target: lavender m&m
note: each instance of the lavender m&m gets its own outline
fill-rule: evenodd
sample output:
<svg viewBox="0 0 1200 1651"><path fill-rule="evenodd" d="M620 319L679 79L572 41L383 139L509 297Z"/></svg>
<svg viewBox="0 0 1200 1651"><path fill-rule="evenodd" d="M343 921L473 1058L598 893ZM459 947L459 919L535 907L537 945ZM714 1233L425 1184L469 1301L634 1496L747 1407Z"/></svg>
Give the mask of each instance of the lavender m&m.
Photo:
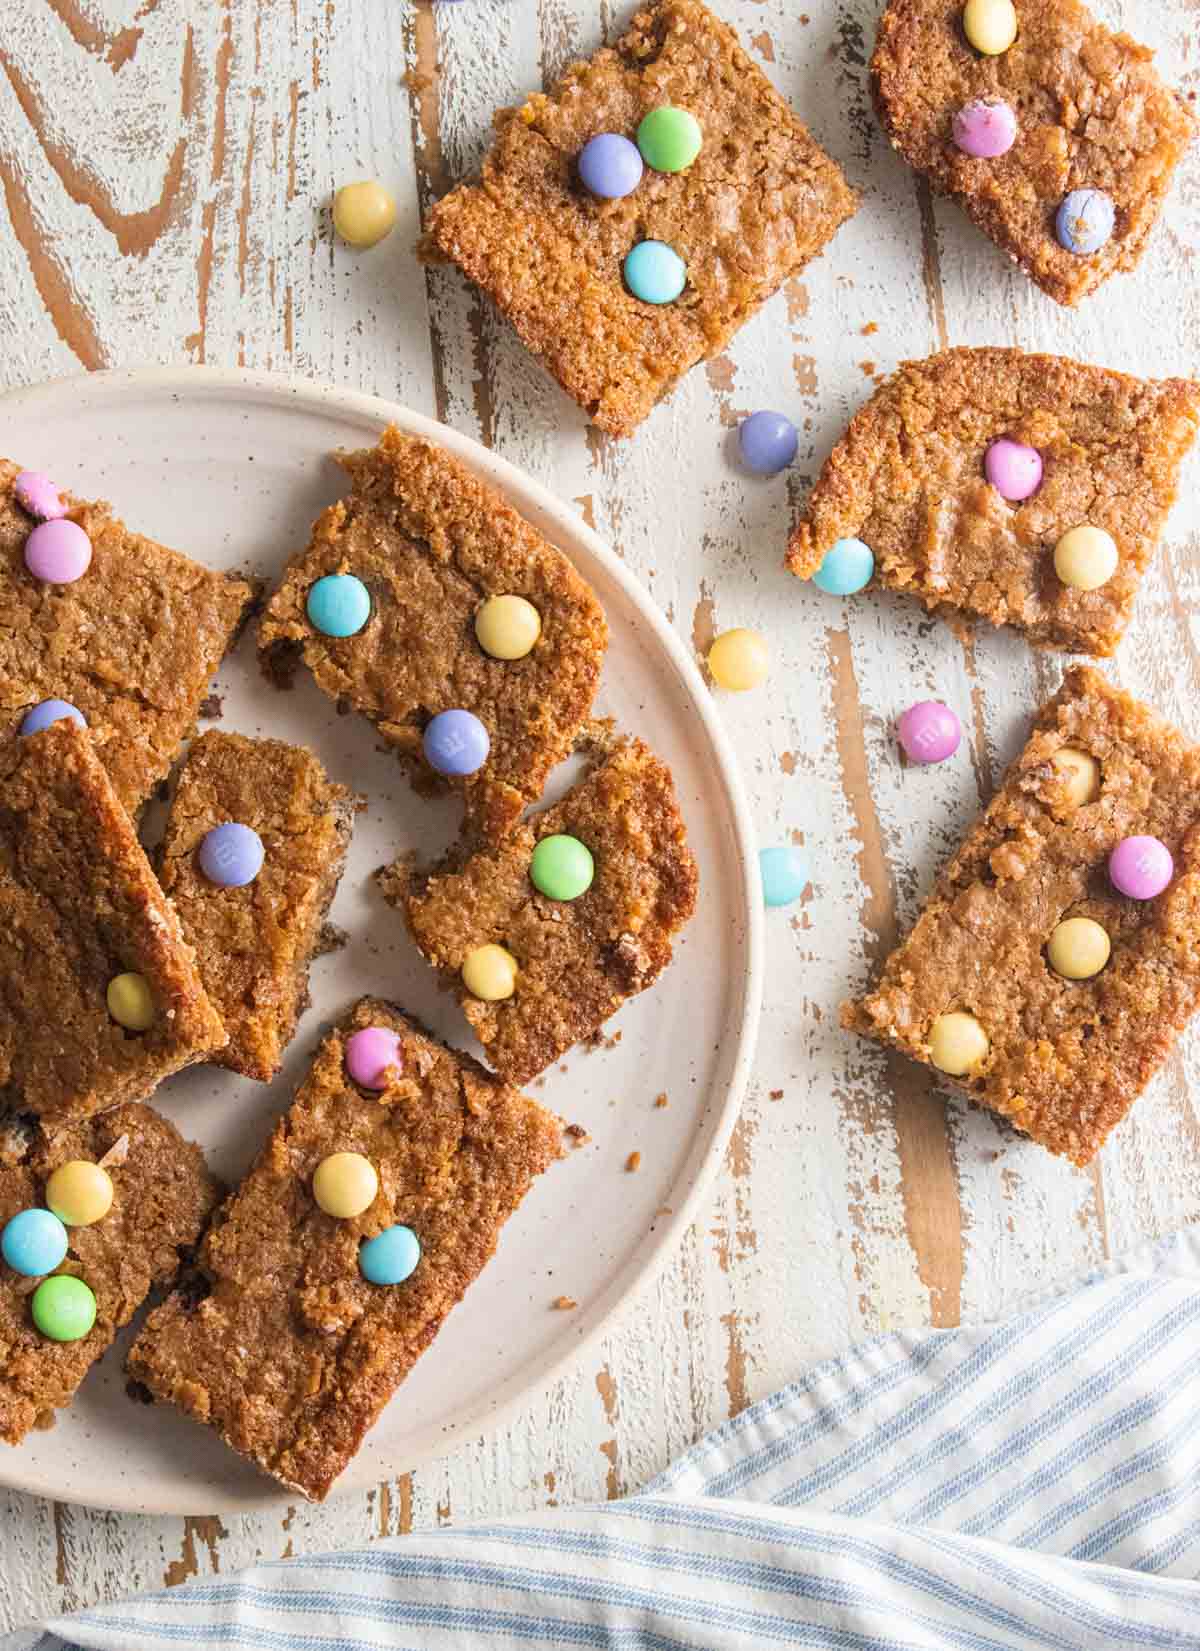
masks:
<svg viewBox="0 0 1200 1651"><path fill-rule="evenodd" d="M644 171L643 159L636 145L621 134L606 132L595 135L585 144L578 157L579 176L585 187L595 196L607 199L619 199L631 194L640 182Z"/></svg>
<svg viewBox="0 0 1200 1651"><path fill-rule="evenodd" d="M900 717L897 729L900 744L911 761L918 764L931 764L946 760L956 752L961 740L961 726L957 715L942 702L917 702Z"/></svg>
<svg viewBox="0 0 1200 1651"><path fill-rule="evenodd" d="M1032 496L1041 484L1044 472L1044 465L1040 453L1034 448L1006 437L991 442L984 457L984 468L986 479L1004 499L1010 502L1020 502Z"/></svg>
<svg viewBox="0 0 1200 1651"><path fill-rule="evenodd" d="M88 570L92 557L92 546L87 534L75 523L67 518L43 522L32 530L26 542L24 556L27 569L36 578L55 584L68 584L76 581Z"/></svg>
<svg viewBox="0 0 1200 1651"><path fill-rule="evenodd" d="M1121 893L1135 900L1151 900L1168 888L1174 873L1173 857L1164 843L1149 835L1138 835L1124 839L1111 853L1108 867L1111 883Z"/></svg>
<svg viewBox="0 0 1200 1651"><path fill-rule="evenodd" d="M431 767L443 775L455 777L468 776L478 771L486 761L490 750L490 738L485 727L478 717L463 709L449 709L434 716L426 727L423 738L424 754Z"/></svg>
<svg viewBox="0 0 1200 1651"><path fill-rule="evenodd" d="M386 1073L389 1068L401 1068L402 1062L399 1034L387 1028L372 1026L359 1029L348 1038L345 1048L345 1064L348 1075L356 1084L374 1091L381 1091L386 1088Z"/></svg>
<svg viewBox="0 0 1200 1651"><path fill-rule="evenodd" d="M1057 239L1064 250L1080 256L1091 255L1100 250L1112 236L1115 224L1115 208L1111 197L1098 189L1078 189L1070 192L1061 203L1056 216L1055 226Z"/></svg>
<svg viewBox="0 0 1200 1651"><path fill-rule="evenodd" d="M221 887L243 887L254 881L264 865L265 852L261 838L252 828L237 822L225 822L209 830L201 841L198 852L198 861L201 872L212 883Z"/></svg>
<svg viewBox="0 0 1200 1651"><path fill-rule="evenodd" d="M20 725L19 731L20 735L32 735L60 720L71 720L83 727L87 726L85 717L75 706L61 699L52 698L44 701L27 712Z"/></svg>
<svg viewBox="0 0 1200 1651"><path fill-rule="evenodd" d="M61 498L57 488L46 474L34 471L22 471L17 475L13 484L13 492L18 504L30 515L40 521L58 520L66 515L67 507Z"/></svg>
<svg viewBox="0 0 1200 1651"><path fill-rule="evenodd" d="M793 422L781 413L763 410L752 414L741 422L738 433L739 446L744 463L751 471L761 474L776 474L791 464L796 456L798 445L798 434Z"/></svg>
<svg viewBox="0 0 1200 1651"><path fill-rule="evenodd" d="M996 159L1012 148L1017 136L1017 117L1011 106L1000 98L982 98L966 104L955 114L952 124L953 141L960 151L973 158Z"/></svg>

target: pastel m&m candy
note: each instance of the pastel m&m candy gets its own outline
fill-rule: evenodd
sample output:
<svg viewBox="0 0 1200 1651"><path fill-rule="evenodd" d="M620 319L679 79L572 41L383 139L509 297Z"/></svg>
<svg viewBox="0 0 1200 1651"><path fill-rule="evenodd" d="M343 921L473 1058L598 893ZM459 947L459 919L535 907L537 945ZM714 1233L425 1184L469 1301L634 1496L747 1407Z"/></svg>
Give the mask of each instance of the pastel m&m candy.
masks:
<svg viewBox="0 0 1200 1651"><path fill-rule="evenodd" d="M623 135L615 133L600 133L590 138L578 155L578 167L580 180L593 196L608 199L624 198L635 190L643 177L644 166L642 156L636 145Z"/></svg>
<svg viewBox="0 0 1200 1651"><path fill-rule="evenodd" d="M1007 153L1015 142L1018 128L1016 114L1009 103L997 98L982 98L964 105L955 115L952 122L952 137L959 150L973 158L992 159Z"/></svg>
<svg viewBox="0 0 1200 1651"><path fill-rule="evenodd" d="M722 633L713 642L708 653L707 664L714 682L722 688L736 692L748 691L761 685L767 677L769 666L769 655L766 641L760 634L750 629L738 627Z"/></svg>
<svg viewBox="0 0 1200 1651"><path fill-rule="evenodd" d="M53 1171L46 1185L45 1197L48 1208L67 1227L91 1226L105 1217L111 1208L114 1196L113 1182L107 1171L98 1164L87 1160L70 1160Z"/></svg>
<svg viewBox="0 0 1200 1651"><path fill-rule="evenodd" d="M475 617L475 635L482 649L491 657L507 661L523 658L531 652L541 635L541 619L537 608L525 598L511 593L489 597L481 606Z"/></svg>
<svg viewBox="0 0 1200 1651"><path fill-rule="evenodd" d="M82 727L87 727L86 719L75 706L61 699L52 698L42 702L27 712L20 725L19 733L25 736L34 734L60 720L70 720Z"/></svg>
<svg viewBox="0 0 1200 1651"><path fill-rule="evenodd" d="M661 241L650 239L636 244L626 256L623 266L624 279L632 295L645 302L656 305L671 303L679 297L686 285L687 269L685 262L673 248Z"/></svg>
<svg viewBox="0 0 1200 1651"><path fill-rule="evenodd" d="M784 845L760 850L760 870L765 905L772 908L781 907L792 903L800 897L810 880L808 861L800 848L794 845Z"/></svg>
<svg viewBox="0 0 1200 1651"><path fill-rule="evenodd" d="M318 1166L313 1177L312 1189L315 1201L324 1212L338 1219L352 1219L365 1212L374 1201L378 1191L378 1175L370 1160L355 1152L341 1152L327 1156Z"/></svg>
<svg viewBox="0 0 1200 1651"><path fill-rule="evenodd" d="M702 146L702 131L696 118L688 111L670 106L663 106L650 111L641 121L637 130L637 146L645 163L654 170L665 173L681 173L694 162Z"/></svg>
<svg viewBox="0 0 1200 1651"><path fill-rule="evenodd" d="M423 748L426 759L436 772L452 777L464 777L475 773L486 763L490 749L490 737L484 724L472 713L462 709L449 709L434 716L426 726L423 736Z"/></svg>
<svg viewBox="0 0 1200 1651"><path fill-rule="evenodd" d="M760 474L775 474L790 465L795 458L798 446L798 435L795 425L784 414L763 409L748 416L739 426L738 437L742 458L749 469Z"/></svg>
<svg viewBox="0 0 1200 1651"><path fill-rule="evenodd" d="M589 848L575 837L563 833L543 837L534 848L530 864L530 877L536 889L547 898L559 901L571 901L580 897L590 888L594 877L594 860Z"/></svg>
<svg viewBox="0 0 1200 1651"><path fill-rule="evenodd" d="M345 1048L345 1062L347 1073L355 1083L374 1091L381 1091L386 1088L386 1075L389 1068L402 1069L402 1060L399 1035L389 1028L379 1027L364 1027L352 1034L347 1040Z"/></svg>
<svg viewBox="0 0 1200 1651"><path fill-rule="evenodd" d="M930 1029L930 1060L937 1069L950 1076L965 1076L982 1064L990 1051L990 1041L983 1027L974 1015L964 1011L954 1011L937 1016Z"/></svg>
<svg viewBox="0 0 1200 1651"><path fill-rule="evenodd" d="M32 1296L31 1310L36 1329L49 1339L62 1343L80 1340L89 1333L95 1322L97 1308L94 1293L84 1281L69 1274L60 1274L43 1280Z"/></svg>
<svg viewBox="0 0 1200 1651"><path fill-rule="evenodd" d="M875 570L875 558L870 548L860 538L848 537L837 540L826 553L819 568L813 576L813 583L825 593L837 596L853 594L862 589L871 581Z"/></svg>
<svg viewBox="0 0 1200 1651"><path fill-rule="evenodd" d="M326 575L316 581L310 589L306 601L306 612L311 623L321 634L337 638L352 636L362 630L370 617L371 605L369 593L361 580L350 574Z"/></svg>
<svg viewBox="0 0 1200 1651"><path fill-rule="evenodd" d="M1051 759L1051 765L1065 785L1068 800L1074 807L1082 806L1095 800L1100 793L1101 772L1099 763L1091 754L1069 747L1062 747Z"/></svg>
<svg viewBox="0 0 1200 1651"><path fill-rule="evenodd" d="M1061 921L1052 932L1047 947L1047 954L1051 967L1062 977L1072 980L1089 979L1100 973L1107 963L1111 952L1111 942L1105 929L1092 919L1078 917Z"/></svg>
<svg viewBox="0 0 1200 1651"><path fill-rule="evenodd" d="M396 219L396 203L394 197L378 181L364 180L342 186L335 194L333 206L333 220L336 231L345 242L357 248L371 248L392 232Z"/></svg>
<svg viewBox="0 0 1200 1651"><path fill-rule="evenodd" d="M1033 495L1042 483L1045 465L1039 452L1027 444L1017 442L1005 437L991 442L983 459L986 479L1006 501L1021 502Z"/></svg>
<svg viewBox="0 0 1200 1651"><path fill-rule="evenodd" d="M13 484L13 492L18 504L30 515L41 522L59 519L66 515L67 507L61 498L57 488L46 474L34 471L21 471L16 477Z"/></svg>
<svg viewBox="0 0 1200 1651"><path fill-rule="evenodd" d="M200 844L197 857L200 870L209 881L220 887L242 887L254 881L263 867L265 855L263 843L257 832L240 822L225 822L207 831Z"/></svg>
<svg viewBox="0 0 1200 1651"><path fill-rule="evenodd" d="M413 1273L421 1257L420 1243L412 1229L403 1225L393 1225L363 1243L359 1252L359 1266L363 1276L371 1283L383 1286L402 1283Z"/></svg>
<svg viewBox="0 0 1200 1651"><path fill-rule="evenodd" d="M1057 212L1055 223L1056 236L1063 249L1080 256L1090 255L1100 250L1111 238L1115 225L1115 209L1112 199L1104 191L1089 188L1071 191L1063 200Z"/></svg>
<svg viewBox="0 0 1200 1651"><path fill-rule="evenodd" d="M472 949L462 963L461 976L465 988L475 997L486 1002L504 1001L513 996L516 989L518 966L516 958L504 947L491 943Z"/></svg>
<svg viewBox="0 0 1200 1651"><path fill-rule="evenodd" d="M116 1022L128 1030L139 1032L147 1031L154 1024L155 1012L153 999L148 983L140 973L127 972L116 976L109 982L106 993L106 1000L109 1013Z"/></svg>
<svg viewBox="0 0 1200 1651"><path fill-rule="evenodd" d="M1168 887L1174 874L1174 861L1169 849L1159 839L1146 835L1136 835L1124 839L1111 853L1108 865L1110 880L1118 891L1130 898L1143 901L1153 899Z"/></svg>
<svg viewBox="0 0 1200 1651"><path fill-rule="evenodd" d="M24 558L27 569L36 578L52 584L70 584L81 578L91 564L92 546L87 534L75 522L65 519L44 521L31 531L25 545Z"/></svg>
<svg viewBox="0 0 1200 1651"><path fill-rule="evenodd" d="M25 1276L35 1277L52 1273L66 1257L69 1241L66 1228L57 1215L46 1209L31 1208L21 1211L7 1222L0 1237L0 1253L9 1267Z"/></svg>
<svg viewBox="0 0 1200 1651"><path fill-rule="evenodd" d="M1083 524L1068 531L1058 540L1054 554L1055 571L1060 581L1068 587L1088 591L1100 588L1112 578L1119 566L1119 553L1115 540L1104 530L1089 524Z"/></svg>
<svg viewBox="0 0 1200 1651"><path fill-rule="evenodd" d="M940 702L929 701L916 704L908 709L899 720L897 731L900 744L911 761L920 764L930 764L944 761L954 754L961 742L961 725L958 717L949 707Z"/></svg>
<svg viewBox="0 0 1200 1651"><path fill-rule="evenodd" d="M1012 0L967 0L963 14L963 27L967 39L974 48L985 55L999 55L1007 51L1015 41L1018 31L1017 13Z"/></svg>

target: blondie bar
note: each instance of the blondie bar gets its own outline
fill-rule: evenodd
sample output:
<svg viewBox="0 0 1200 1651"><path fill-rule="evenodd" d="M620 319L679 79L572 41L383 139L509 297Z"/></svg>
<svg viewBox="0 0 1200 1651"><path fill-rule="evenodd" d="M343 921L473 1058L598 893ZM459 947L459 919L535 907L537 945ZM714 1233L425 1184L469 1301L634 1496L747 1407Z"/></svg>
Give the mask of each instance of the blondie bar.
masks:
<svg viewBox="0 0 1200 1651"><path fill-rule="evenodd" d="M0 1103L10 1111L37 1114L50 1129L146 1096L168 1075L224 1046L227 1033L206 994L173 907L163 894L87 731L64 719L36 733L0 741L0 926L7 956L0 974Z"/></svg>
<svg viewBox="0 0 1200 1651"><path fill-rule="evenodd" d="M1076 667L1037 717L1030 741L1007 773L999 792L940 877L913 931L888 960L876 989L843 1009L843 1025L941 1069L953 1084L1054 1152L1086 1165L1162 1064L1200 1002L1200 748L1090 668Z"/></svg>
<svg viewBox="0 0 1200 1651"><path fill-rule="evenodd" d="M443 449L391 427L375 449L343 457L354 491L318 518L309 547L293 557L260 622L259 645L267 673L285 684L301 658L328 696L367 715L398 752L421 789L459 788L472 830L484 838L501 837L543 789L550 770L570 753L590 712L609 635L602 608L568 560L502 498ZM429 761L430 724L436 721L464 724L480 743L465 762ZM516 642L497 641L485 624L491 613L517 609ZM335 600L331 615L318 601L331 593L353 606L348 620Z"/></svg>
<svg viewBox="0 0 1200 1651"><path fill-rule="evenodd" d="M308 967L322 945L322 926L342 874L358 802L346 788L332 783L311 751L281 742L210 730L192 744L172 800L161 851L160 878L179 915L185 939L194 948L200 976L229 1033L229 1043L212 1057L216 1063L265 1082L274 1077L307 1000Z"/></svg>
<svg viewBox="0 0 1200 1651"><path fill-rule="evenodd" d="M157 1399L168 1400L218 1432L225 1442L304 1497L322 1500L390 1398L495 1251L501 1231L537 1176L561 1154L561 1124L539 1106L425 1035L393 1006L366 998L323 1040L307 1079L241 1186L219 1212L200 1251L197 1276L152 1313L130 1353L128 1371ZM385 1064L365 1091L348 1073L359 1070L353 1037L362 1034L391 1043ZM350 1154L367 1190L348 1201L333 1184Z"/></svg>
<svg viewBox="0 0 1200 1651"><path fill-rule="evenodd" d="M90 545L90 560L82 573L62 583L36 576L26 563L26 549L38 518L17 501L18 465L0 459L0 602L7 618L0 639L0 736L16 731L27 714L48 700L63 700L84 718L123 805L135 813L166 774L195 721L212 676L248 612L255 591L246 581L209 570L185 556L128 529L101 503L89 503L61 494L68 530L81 529Z"/></svg>
<svg viewBox="0 0 1200 1651"><path fill-rule="evenodd" d="M878 583L914 595L942 618L1016 626L1036 645L1102 656L1113 654L1129 621L1138 588L1174 501L1180 467L1200 427L1200 384L1182 379L1147 381L1059 357L996 348L959 348L901 366L856 416L826 463L790 539L786 565L802 579L817 575L831 550L845 540L864 542L873 555ZM1110 558L1102 583L1084 578L1058 555L1061 541L1081 528L1100 531Z"/></svg>
<svg viewBox="0 0 1200 1651"><path fill-rule="evenodd" d="M488 295L562 386L601 429L629 435L685 372L718 352L763 302L822 249L857 206L856 193L723 23L698 0L661 0L638 13L618 43L569 68L556 87L496 116L497 135L478 182L458 187L432 209L427 228L425 256L451 260ZM640 180L623 195L598 195L581 180L579 156L590 139L620 140ZM701 143L696 157L659 155L640 129L645 116L666 106L680 112ZM661 293L635 296L625 260L641 244L678 271L674 302ZM632 149L635 137L649 160L643 169Z"/></svg>

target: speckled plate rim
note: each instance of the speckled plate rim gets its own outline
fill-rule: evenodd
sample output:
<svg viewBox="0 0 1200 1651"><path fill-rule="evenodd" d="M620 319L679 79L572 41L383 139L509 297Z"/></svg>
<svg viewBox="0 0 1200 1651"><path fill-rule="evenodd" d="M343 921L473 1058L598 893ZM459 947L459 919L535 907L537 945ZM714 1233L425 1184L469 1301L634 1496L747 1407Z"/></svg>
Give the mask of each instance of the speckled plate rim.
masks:
<svg viewBox="0 0 1200 1651"><path fill-rule="evenodd" d="M764 913L755 833L733 749L695 662L651 597L619 558L570 506L512 463L451 427L383 398L318 381L253 370L198 366L122 369L62 377L0 393L4 413L46 412L67 396L75 403L111 403L115 416L125 395L147 391L220 400L225 394L295 403L381 426L393 422L405 431L440 444L503 493L518 509L548 524L548 535L573 560L594 561L621 590L681 681L713 758L714 778L728 812L745 923L745 968L735 1046L723 1099L698 1132L697 1144L677 1184L685 1191L671 1202L672 1214L575 1322L573 1345L532 1373L517 1373L494 1399L467 1408L392 1465L393 1477L445 1455L465 1438L502 1429L535 1396L566 1376L598 1346L616 1315L653 1284L702 1210L725 1154L750 1077L758 1035L764 973ZM80 1494L66 1462L61 1487L48 1488L42 1475L34 1482L22 1472L20 1448L0 1447L0 1486L115 1511L164 1515L243 1514L250 1511L243 1496L220 1497L207 1486L201 1496L125 1495L116 1485L106 1494ZM259 1509L288 1506L296 1497L273 1492L265 1477Z"/></svg>

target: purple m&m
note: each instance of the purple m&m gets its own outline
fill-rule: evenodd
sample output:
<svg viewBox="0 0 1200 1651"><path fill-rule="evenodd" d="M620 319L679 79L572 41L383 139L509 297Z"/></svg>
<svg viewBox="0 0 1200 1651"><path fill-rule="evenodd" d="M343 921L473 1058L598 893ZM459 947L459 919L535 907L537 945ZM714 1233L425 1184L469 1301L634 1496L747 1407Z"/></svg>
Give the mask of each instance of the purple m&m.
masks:
<svg viewBox="0 0 1200 1651"><path fill-rule="evenodd" d="M1006 501L1022 502L1036 492L1043 479L1044 467L1040 453L1033 447L1004 437L991 443L985 455L984 468L987 480Z"/></svg>
<svg viewBox="0 0 1200 1651"><path fill-rule="evenodd" d="M1112 236L1115 225L1115 208L1111 197L1101 190L1087 188L1071 191L1063 200L1057 212L1055 223L1057 240L1064 249L1076 255L1087 256L1099 251Z"/></svg>
<svg viewBox="0 0 1200 1651"><path fill-rule="evenodd" d="M32 735L60 720L68 719L86 728L87 724L85 717L75 706L61 699L51 697L32 708L25 716L20 725L19 731L21 735Z"/></svg>
<svg viewBox="0 0 1200 1651"><path fill-rule="evenodd" d="M1002 100L994 98L984 98L969 103L962 107L953 118L952 133L955 144L964 153L973 158L998 158L1012 148L1017 136L1017 117L1011 106Z"/></svg>
<svg viewBox="0 0 1200 1651"><path fill-rule="evenodd" d="M363 1087L375 1091L382 1091L386 1086L386 1073L389 1068L401 1068L402 1060L399 1035L393 1031L382 1027L372 1026L358 1030L348 1038L345 1048L345 1065L348 1074L353 1081Z"/></svg>
<svg viewBox="0 0 1200 1651"><path fill-rule="evenodd" d="M792 463L797 453L798 435L795 425L784 414L763 409L750 415L739 426L738 437L742 458L749 469L760 474L776 474Z"/></svg>
<svg viewBox="0 0 1200 1651"><path fill-rule="evenodd" d="M478 717L463 709L449 709L434 716L426 727L423 738L424 754L431 767L443 775L455 777L468 776L478 771L486 761L490 750L490 738L485 727Z"/></svg>
<svg viewBox="0 0 1200 1651"><path fill-rule="evenodd" d="M585 187L595 196L608 199L624 198L635 190L643 177L644 163L637 146L624 135L607 132L595 135L584 146L578 157L579 176Z"/></svg>
<svg viewBox="0 0 1200 1651"><path fill-rule="evenodd" d="M209 830L200 843L198 861L201 872L211 882L220 887L242 887L254 881L263 867L265 852L261 837L251 828L238 822L225 822Z"/></svg>
<svg viewBox="0 0 1200 1651"><path fill-rule="evenodd" d="M66 518L44 522L32 530L26 542L24 555L27 568L34 577L56 585L74 583L88 570L92 556L92 546L87 534L75 523Z"/></svg>
<svg viewBox="0 0 1200 1651"><path fill-rule="evenodd" d="M57 487L46 474L34 471L22 471L17 475L13 484L13 493L19 505L30 515L40 521L58 520L66 515L67 507L60 497Z"/></svg>
<svg viewBox="0 0 1200 1651"><path fill-rule="evenodd" d="M956 752L961 740L961 726L957 715L942 702L917 702L900 717L897 730L901 746L911 761L918 764L931 764L946 760Z"/></svg>
<svg viewBox="0 0 1200 1651"><path fill-rule="evenodd" d="M1108 870L1111 882L1120 893L1137 900L1151 900L1168 888L1174 873L1173 857L1165 844L1151 836L1139 835L1124 839L1111 853Z"/></svg>

